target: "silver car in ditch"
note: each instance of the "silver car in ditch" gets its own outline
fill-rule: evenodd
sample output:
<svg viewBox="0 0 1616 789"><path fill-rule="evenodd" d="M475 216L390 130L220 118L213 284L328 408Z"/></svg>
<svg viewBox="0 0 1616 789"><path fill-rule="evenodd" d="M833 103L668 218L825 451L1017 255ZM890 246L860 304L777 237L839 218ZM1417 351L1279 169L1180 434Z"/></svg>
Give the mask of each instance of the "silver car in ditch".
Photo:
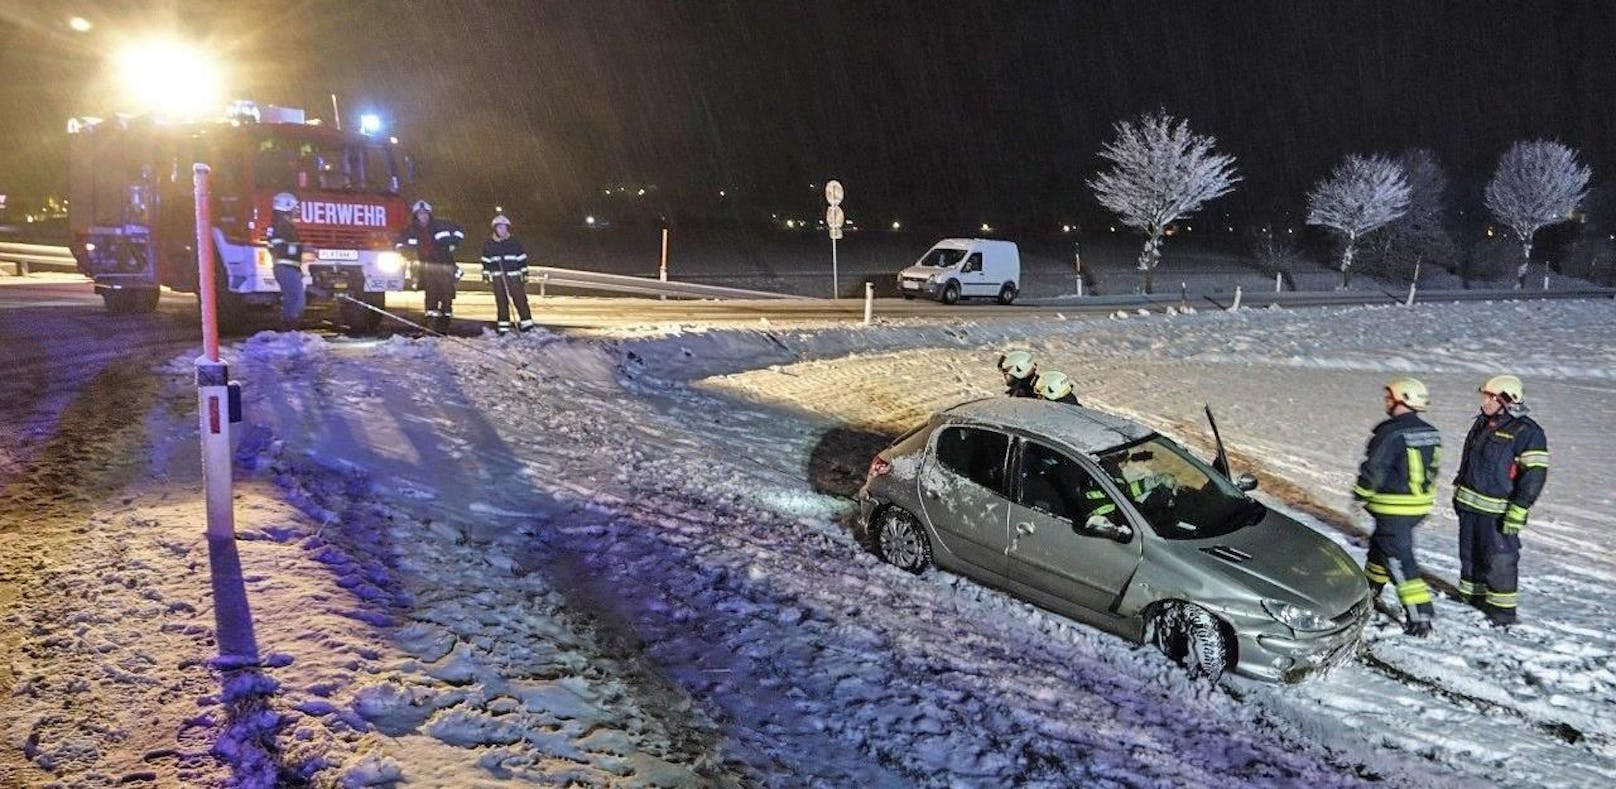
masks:
<svg viewBox="0 0 1616 789"><path fill-rule="evenodd" d="M876 455L860 494L859 537L880 558L914 573L935 565L1006 590L1028 601L1136 642L1155 644L1194 673L1216 679L1226 670L1265 680L1295 682L1353 655L1371 607L1366 578L1350 556L1327 538L1245 495L1257 482L1248 474L1231 481L1220 440L1217 460L1211 465L1144 425L1089 409L1034 399L995 398L969 402L945 410Z"/></svg>

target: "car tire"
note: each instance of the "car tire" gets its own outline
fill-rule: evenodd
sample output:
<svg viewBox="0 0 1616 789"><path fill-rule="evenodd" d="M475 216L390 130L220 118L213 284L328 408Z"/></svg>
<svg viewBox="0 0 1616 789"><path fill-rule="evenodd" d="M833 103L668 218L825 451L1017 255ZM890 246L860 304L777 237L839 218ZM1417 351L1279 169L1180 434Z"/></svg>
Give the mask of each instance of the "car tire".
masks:
<svg viewBox="0 0 1616 789"><path fill-rule="evenodd" d="M1016 297L1018 292L1015 286L1009 283L1005 283L1001 288L997 297L998 303L1002 305L1010 305Z"/></svg>
<svg viewBox="0 0 1616 789"><path fill-rule="evenodd" d="M876 555L884 561L908 572L918 574L931 566L933 554L925 530L912 515L896 507L888 507L875 520L871 541Z"/></svg>
<svg viewBox="0 0 1616 789"><path fill-rule="evenodd" d="M1215 684L1232 662L1231 647L1224 629L1216 617L1204 608L1188 603L1174 601L1160 605L1152 619L1153 639L1156 645L1167 657L1184 666L1192 678L1205 678Z"/></svg>
<svg viewBox="0 0 1616 789"><path fill-rule="evenodd" d="M961 295L961 287L957 281L950 281L945 286L941 294L941 300L943 304L950 305L956 304L959 300Z"/></svg>

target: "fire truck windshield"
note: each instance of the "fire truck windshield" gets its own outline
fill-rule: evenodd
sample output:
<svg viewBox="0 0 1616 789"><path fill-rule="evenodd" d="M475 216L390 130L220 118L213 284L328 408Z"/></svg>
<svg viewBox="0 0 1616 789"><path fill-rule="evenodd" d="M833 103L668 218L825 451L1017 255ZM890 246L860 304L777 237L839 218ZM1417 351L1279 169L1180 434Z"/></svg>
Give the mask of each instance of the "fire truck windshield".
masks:
<svg viewBox="0 0 1616 789"><path fill-rule="evenodd" d="M255 149L254 180L259 187L296 191L313 189L368 192L373 193L397 193L399 181L396 164L390 150L381 146L356 143L329 143L268 136L259 140Z"/></svg>

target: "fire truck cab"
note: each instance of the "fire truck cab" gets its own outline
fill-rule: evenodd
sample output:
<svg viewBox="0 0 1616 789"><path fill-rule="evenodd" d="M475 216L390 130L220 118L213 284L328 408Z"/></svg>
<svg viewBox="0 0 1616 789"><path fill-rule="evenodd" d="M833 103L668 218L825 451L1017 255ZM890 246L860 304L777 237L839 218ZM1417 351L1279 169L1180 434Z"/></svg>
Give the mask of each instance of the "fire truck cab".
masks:
<svg viewBox="0 0 1616 789"><path fill-rule="evenodd" d="M150 117L76 118L69 122L69 205L70 247L81 272L93 279L110 313L155 310L161 285L182 293L199 291L192 163L210 165L210 217L221 323L240 323L254 307L274 305L280 296L265 238L272 219L271 202L276 193L289 192L300 200L293 219L298 231L311 304L343 294L377 308L384 306L386 293L406 289L410 265L393 248L393 234L409 220L401 188L413 167L398 149L395 138L380 138L305 121L301 110L237 103L226 118L209 121L170 122ZM374 329L381 315L344 299L338 299L342 322L358 330Z"/></svg>

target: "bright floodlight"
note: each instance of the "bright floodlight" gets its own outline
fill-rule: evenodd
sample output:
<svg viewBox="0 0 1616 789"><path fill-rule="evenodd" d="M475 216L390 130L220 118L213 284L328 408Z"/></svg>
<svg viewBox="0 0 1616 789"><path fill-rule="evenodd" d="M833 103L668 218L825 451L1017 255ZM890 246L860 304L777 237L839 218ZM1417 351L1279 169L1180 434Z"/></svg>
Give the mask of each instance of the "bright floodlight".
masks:
<svg viewBox="0 0 1616 789"><path fill-rule="evenodd" d="M361 114L360 121L360 132L367 135L376 134L381 130L382 124L380 116L372 113Z"/></svg>
<svg viewBox="0 0 1616 789"><path fill-rule="evenodd" d="M215 112L224 106L222 83L218 65L199 49L173 40L152 40L129 45L115 54L114 60L126 99L137 109L162 115L189 118Z"/></svg>
<svg viewBox="0 0 1616 789"><path fill-rule="evenodd" d="M87 19L81 16L74 16L69 19L67 24L72 31L82 33L87 32L93 28L93 24Z"/></svg>

